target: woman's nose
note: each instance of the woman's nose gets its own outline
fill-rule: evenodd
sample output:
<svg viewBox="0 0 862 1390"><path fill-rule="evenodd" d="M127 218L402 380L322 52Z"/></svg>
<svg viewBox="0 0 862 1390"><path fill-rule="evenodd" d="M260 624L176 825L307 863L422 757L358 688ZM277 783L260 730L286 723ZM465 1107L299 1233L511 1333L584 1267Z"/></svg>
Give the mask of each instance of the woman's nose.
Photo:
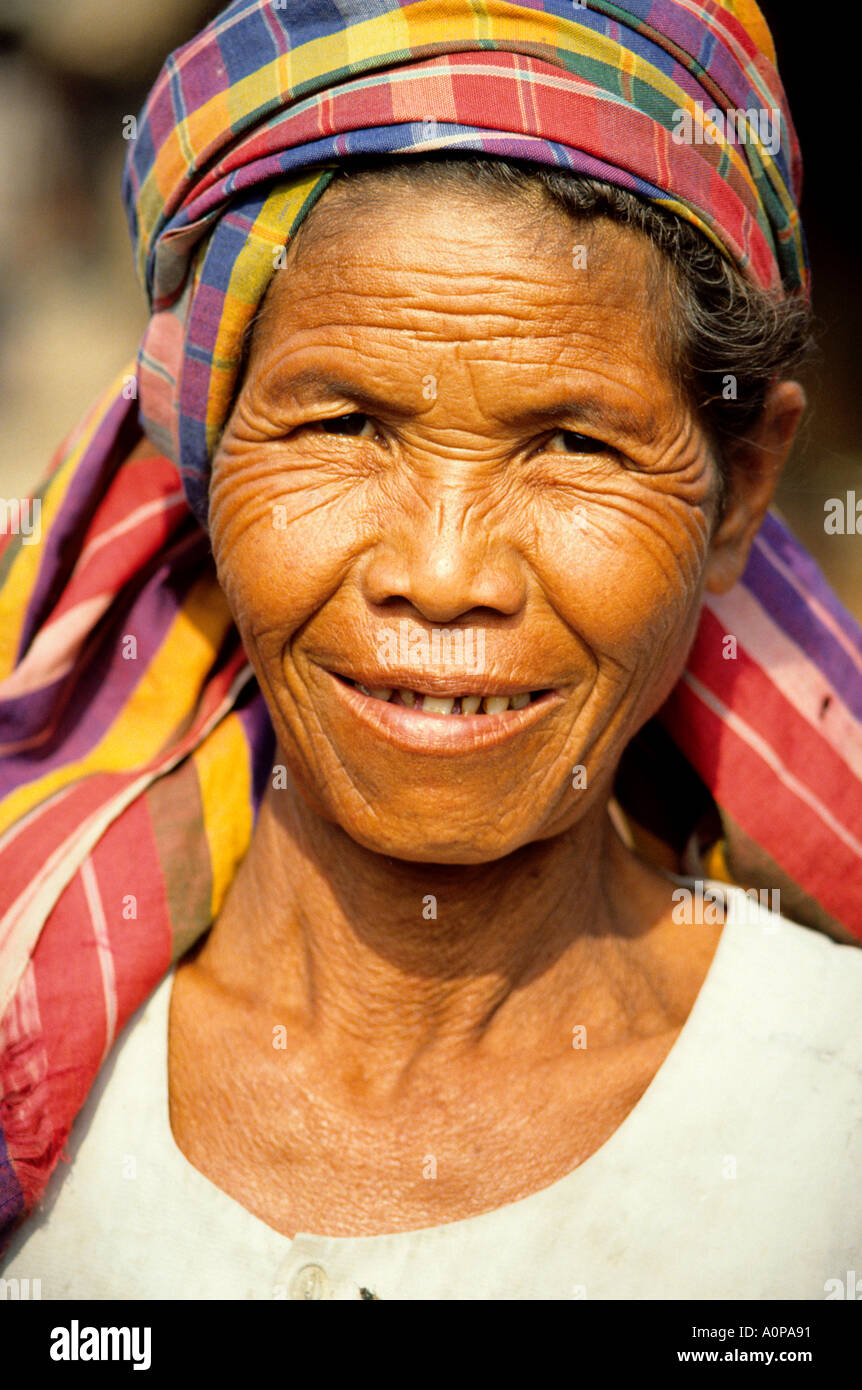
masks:
<svg viewBox="0 0 862 1390"><path fill-rule="evenodd" d="M474 505L476 500L450 495L389 519L386 535L381 537L364 570L362 585L367 602L379 606L395 600L407 601L430 623L448 623L479 607L512 617L524 606L527 590L523 558L501 532L500 524Z"/></svg>

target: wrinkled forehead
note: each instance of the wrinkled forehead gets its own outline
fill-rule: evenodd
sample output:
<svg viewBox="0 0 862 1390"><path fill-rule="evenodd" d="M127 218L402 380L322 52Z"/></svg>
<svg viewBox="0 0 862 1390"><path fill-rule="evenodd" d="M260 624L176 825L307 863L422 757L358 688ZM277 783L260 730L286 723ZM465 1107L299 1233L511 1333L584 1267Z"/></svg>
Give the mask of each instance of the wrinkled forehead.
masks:
<svg viewBox="0 0 862 1390"><path fill-rule="evenodd" d="M466 178L429 184L423 178L427 171L421 167L407 177L400 171L357 179L336 177L317 200L295 232L287 251L287 261L298 267L307 256L310 247L330 249L333 255L356 249L359 243L373 235L377 251L387 242L403 256L412 249L419 265L424 251L432 246L437 258L447 249L466 271L479 260L493 232L493 253L498 256L505 244L517 262L542 252L572 261L571 248L588 240L596 268L621 257L631 258L633 270L653 248L647 237L604 216L569 213L536 181L514 187L486 182L472 186Z"/></svg>
<svg viewBox="0 0 862 1390"><path fill-rule="evenodd" d="M475 340L514 340L569 333L588 321L594 331L621 332L657 346L666 270L660 254L645 235L600 217L577 218L539 197L475 193L461 187L421 192L395 182L363 189L335 182L322 196L288 247L283 267L273 277L255 322L254 345L267 347L289 334L355 323L357 330L409 332L432 339L437 331L466 345Z"/></svg>

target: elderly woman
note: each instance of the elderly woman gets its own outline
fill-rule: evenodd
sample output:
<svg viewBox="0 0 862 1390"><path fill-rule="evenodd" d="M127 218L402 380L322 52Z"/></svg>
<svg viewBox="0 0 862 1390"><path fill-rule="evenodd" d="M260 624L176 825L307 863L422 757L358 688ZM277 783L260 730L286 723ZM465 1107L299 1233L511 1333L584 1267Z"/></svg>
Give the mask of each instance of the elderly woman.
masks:
<svg viewBox="0 0 862 1390"><path fill-rule="evenodd" d="M824 1298L860 1255L850 1213L860 1161L855 1027L862 969L860 904L862 640L806 556L768 509L805 404L794 378L808 335L795 139L763 19L753 3L437 3L317 6L239 1L167 63L141 117L125 186L152 315L137 363L69 441L43 496L42 547L12 547L5 585L2 995L6 1221L8 1278L40 1279L42 1298ZM71 1169L48 1182L68 1137Z"/></svg>

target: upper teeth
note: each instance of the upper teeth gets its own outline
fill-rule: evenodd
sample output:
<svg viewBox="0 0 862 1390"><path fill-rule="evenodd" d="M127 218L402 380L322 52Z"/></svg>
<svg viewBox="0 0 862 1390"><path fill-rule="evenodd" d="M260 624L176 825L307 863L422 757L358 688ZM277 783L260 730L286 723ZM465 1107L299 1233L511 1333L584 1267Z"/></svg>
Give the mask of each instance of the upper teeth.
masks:
<svg viewBox="0 0 862 1390"><path fill-rule="evenodd" d="M466 695L459 697L443 697L418 693L401 687L397 692L403 705L438 714L452 714L456 700L460 700L461 714L476 714L482 706L486 714L499 714L511 708L520 709L530 703L531 695L527 692L506 696L492 696ZM356 681L357 689L378 700L389 701L396 692L390 687L369 688Z"/></svg>

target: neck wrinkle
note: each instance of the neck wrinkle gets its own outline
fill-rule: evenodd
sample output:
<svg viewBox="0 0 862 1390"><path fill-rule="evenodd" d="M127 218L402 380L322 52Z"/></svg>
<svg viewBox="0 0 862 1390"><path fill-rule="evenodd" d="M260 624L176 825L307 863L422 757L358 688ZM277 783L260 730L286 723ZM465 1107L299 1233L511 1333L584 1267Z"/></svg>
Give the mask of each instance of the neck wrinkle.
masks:
<svg viewBox="0 0 862 1390"><path fill-rule="evenodd" d="M267 1007L279 1021L289 1016L302 1031L384 1053L420 1053L431 1047L473 1048L490 1035L517 1039L520 1029L543 1030L558 1010L584 1012L589 999L602 991L603 959L617 976L620 948L632 928L623 915L621 860L627 857L602 806L564 834L531 843L493 863L464 866L406 862L369 851L308 808L293 785L265 797L250 849L201 956L227 992L242 994L252 1008ZM422 917L428 894L436 899L437 919Z"/></svg>

